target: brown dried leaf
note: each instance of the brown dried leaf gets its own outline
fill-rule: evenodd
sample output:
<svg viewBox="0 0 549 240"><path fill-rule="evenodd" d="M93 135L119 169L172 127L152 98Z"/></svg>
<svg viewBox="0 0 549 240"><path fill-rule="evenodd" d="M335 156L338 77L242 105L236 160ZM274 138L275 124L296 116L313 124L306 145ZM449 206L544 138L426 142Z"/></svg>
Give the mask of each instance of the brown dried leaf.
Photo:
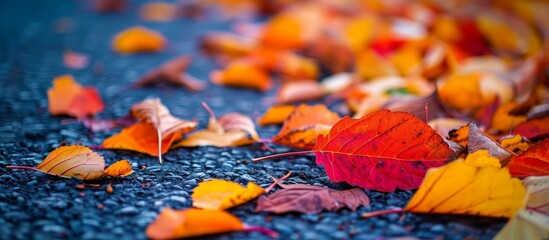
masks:
<svg viewBox="0 0 549 240"><path fill-rule="evenodd" d="M501 146L500 144L485 133L483 131L479 130L475 123L471 122L468 126L469 126L468 142L467 145L469 153L473 153L479 150L488 150L490 155L499 159L502 166L506 166L510 160L515 154L507 149Z"/></svg>
<svg viewBox="0 0 549 240"><path fill-rule="evenodd" d="M134 83L134 86L139 87L147 86L152 85L159 83L163 83L176 86L180 86L185 88L191 91L199 91L205 89L205 83L196 79L189 74L185 73L191 61L189 56L184 55L173 59L168 60L158 67L148 72L140 78Z"/></svg>
<svg viewBox="0 0 549 240"><path fill-rule="evenodd" d="M369 205L369 199L362 189L358 188L340 191L323 187L301 184L294 184L290 185L282 184L278 184L284 188L268 196L263 196L258 199L258 203L255 211L264 211L277 213L294 212L299 212L313 214L319 213L323 210L334 211L346 207L354 211L360 206L365 206Z"/></svg>
<svg viewBox="0 0 549 240"><path fill-rule="evenodd" d="M217 119L209 106L204 103L202 104L210 114L210 117L207 129L197 131L192 134L182 141L174 145L173 147L185 147L208 146L225 147L247 145L255 142L260 138L255 129L255 125L249 117L238 113L229 113Z"/></svg>

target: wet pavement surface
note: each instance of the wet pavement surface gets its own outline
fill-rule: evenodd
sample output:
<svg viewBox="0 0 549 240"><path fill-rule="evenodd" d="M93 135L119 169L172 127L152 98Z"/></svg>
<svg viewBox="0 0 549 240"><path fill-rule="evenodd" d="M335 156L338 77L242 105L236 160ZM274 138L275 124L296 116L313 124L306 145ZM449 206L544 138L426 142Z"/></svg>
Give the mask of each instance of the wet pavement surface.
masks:
<svg viewBox="0 0 549 240"><path fill-rule="evenodd" d="M230 23L182 20L166 23L145 23L138 19L136 3L122 14L99 14L88 10L83 1L12 1L0 1L0 239L145 239L145 228L165 206L181 210L190 207L192 190L201 181L213 178L225 179L245 184L251 180L264 187L271 183L270 176L281 177L289 171L294 173L285 183L304 183L339 189L350 189L348 184L330 182L322 167L316 165L313 157L301 157L253 163L250 158L271 154L257 146L226 148L205 147L176 149L164 154L164 163L161 167L155 157L128 151L97 150L109 164L121 159L129 159L137 172L126 178L97 181L98 187L89 186L82 190L75 189L78 180L53 177L37 172L18 171L5 169L7 165L37 165L52 150L63 144L98 145L106 138L119 130L93 133L78 123L67 121L68 117L53 117L47 110L47 91L54 77L71 73L80 84L96 86L107 105L98 118L113 118L125 116L132 105L147 98L159 97L175 116L186 119L198 119L201 128L207 124L208 114L200 105L201 100L207 102L218 116L231 112L239 112L256 118L269 107L268 98L274 96L274 90L264 94L252 91L209 85L205 91L194 93L178 88L169 87L130 89L129 85L142 74L166 60L182 54L189 54L194 58L188 73L206 81L210 70L216 67L214 62L198 53L196 39L207 31L229 29ZM425 239L491 239L501 228L506 220L478 217L406 214L393 214L367 219L359 217L365 212L404 206L412 195L413 191L398 191L392 194L366 190L372 204L353 212L346 210L316 214L275 214L254 212L255 200L228 210L247 223L270 228L279 232L282 239L372 239L406 237ZM171 43L163 53L120 56L110 49L110 38L124 29L139 24L161 31ZM88 54L92 65L83 70L69 70L62 65L62 53L68 49ZM268 239L259 233L236 232L209 236L212 239ZM261 138L270 138L278 132L279 127L257 127ZM62 34L54 31L60 20L72 22L73 30ZM286 152L292 149L272 145L276 152ZM104 189L109 182L115 189L110 195Z"/></svg>

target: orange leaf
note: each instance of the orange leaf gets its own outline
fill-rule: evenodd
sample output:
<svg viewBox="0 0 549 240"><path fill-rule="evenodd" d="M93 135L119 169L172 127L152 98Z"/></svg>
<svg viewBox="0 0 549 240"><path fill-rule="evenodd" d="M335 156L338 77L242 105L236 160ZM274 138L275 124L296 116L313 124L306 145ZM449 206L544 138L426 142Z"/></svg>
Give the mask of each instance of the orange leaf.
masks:
<svg viewBox="0 0 549 240"><path fill-rule="evenodd" d="M79 118L83 118L88 115L93 115L103 110L104 105L96 89L92 87L83 87L75 81L71 75L64 75L55 78L53 81L53 88L48 89L48 109L52 115L58 115L65 114Z"/></svg>
<svg viewBox="0 0 549 240"><path fill-rule="evenodd" d="M180 139L182 136L182 132L177 132L164 136L161 143L159 143L157 132L157 129L151 123L139 122L129 127L125 128L119 133L110 137L103 142L102 147L106 148L130 150L148 154L152 156L159 156L159 147L160 149L160 154L166 153L174 141Z"/></svg>
<svg viewBox="0 0 549 240"><path fill-rule="evenodd" d="M252 42L247 39L240 36L232 33L222 32L217 32L213 33L210 33L204 36L201 40L201 46L202 50L207 54L215 57L222 61L226 60L245 56L251 53L253 46Z"/></svg>
<svg viewBox="0 0 549 240"><path fill-rule="evenodd" d="M328 133L333 125L341 118L335 113L331 111L324 105L319 104L312 106L302 104L294 109L294 110L284 122L284 124L280 132L272 139L275 143L288 146L307 149L312 149L315 145L317 136Z"/></svg>
<svg viewBox="0 0 549 240"><path fill-rule="evenodd" d="M508 167L512 175L517 177L532 176L549 175L549 139L546 139L541 142L537 144L530 147L527 151L520 155L514 158L509 162Z"/></svg>
<svg viewBox="0 0 549 240"><path fill-rule="evenodd" d="M318 78L319 72L318 66L314 60L292 53L288 53L284 54L281 54L278 64L277 69L285 79L296 80L315 80Z"/></svg>
<svg viewBox="0 0 549 240"><path fill-rule="evenodd" d="M222 71L214 71L210 77L212 82L216 84L229 86L236 87L249 88L261 91L268 91L271 87L271 81L268 74L265 71L254 64L247 62L234 62L230 64Z"/></svg>
<svg viewBox="0 0 549 240"><path fill-rule="evenodd" d="M123 31L114 37L112 44L112 48L117 52L123 54L128 54L146 52L157 52L165 49L166 41L163 35L157 32L143 27L138 26L129 28Z"/></svg>
<svg viewBox="0 0 549 240"><path fill-rule="evenodd" d="M266 193L264 189L252 182L249 182L246 188L237 183L219 179L213 179L213 180L202 182L193 190L192 199L193 197L193 207L208 209L212 209L221 210L230 208L244 203L256 198L261 194Z"/></svg>
<svg viewBox="0 0 549 240"><path fill-rule="evenodd" d="M295 107L296 106L290 105L276 105L278 106L273 106L268 109L257 121L258 124L263 126L267 125L276 124L282 124L287 117L294 111Z"/></svg>
<svg viewBox="0 0 549 240"><path fill-rule="evenodd" d="M484 103L483 95L480 89L480 81L481 75L477 73L470 74L453 75L448 78L439 89L439 95L443 101L450 106L459 110L463 110L476 109L482 107Z"/></svg>
<svg viewBox="0 0 549 240"><path fill-rule="evenodd" d="M62 146L52 151L40 164L35 167L17 166L7 166L7 168L12 169L35 170L48 174L68 178L75 177L84 180L91 180L99 178L103 176L103 171L105 164L103 157L84 146Z"/></svg>
<svg viewBox="0 0 549 240"><path fill-rule="evenodd" d="M504 104L500 105L494 114L491 124L491 129L492 129L504 132L514 128L521 123L527 120L527 116L520 116L512 115L509 113L519 105L514 102Z"/></svg>
<svg viewBox="0 0 549 240"><path fill-rule="evenodd" d="M261 37L261 41L264 45L277 48L286 49L299 48L303 46L304 42L303 31L303 27L299 21L295 17L288 15L276 15L270 19L268 23L264 27Z"/></svg>
<svg viewBox="0 0 549 240"><path fill-rule="evenodd" d="M175 210L168 208L164 208L160 213L157 219L150 224L145 231L148 238L157 239L173 239L219 233L235 231L241 231L245 230L245 226L239 219L232 215L223 211L217 210L188 209L186 210Z"/></svg>
<svg viewBox="0 0 549 240"><path fill-rule="evenodd" d="M131 109L132 114L138 119L143 122L150 123L155 128L157 135L157 144L158 148L157 155L152 156L159 156L159 162L162 164L161 154L165 152L170 146L173 140L179 139L181 135L191 131L196 127L196 122L180 119L172 115L167 108L161 103L160 99L157 98L153 99L148 99L134 105ZM163 147L163 141L169 138L170 140L167 146ZM180 135L170 137L170 135L178 133ZM152 135L152 132L148 133Z"/></svg>
<svg viewBox="0 0 549 240"><path fill-rule="evenodd" d="M107 168L104 171L105 174L112 177L123 176L128 176L132 174L134 172L128 160L121 160L112 164Z"/></svg>
<svg viewBox="0 0 549 240"><path fill-rule="evenodd" d="M469 165L459 159L444 166L434 169L428 171L422 184L407 205L404 210L412 212L421 213L462 214L478 215L483 216L512 218L518 210L524 206L524 202L526 190L519 179L511 177L507 168L499 168L490 166L482 167L477 167Z"/></svg>

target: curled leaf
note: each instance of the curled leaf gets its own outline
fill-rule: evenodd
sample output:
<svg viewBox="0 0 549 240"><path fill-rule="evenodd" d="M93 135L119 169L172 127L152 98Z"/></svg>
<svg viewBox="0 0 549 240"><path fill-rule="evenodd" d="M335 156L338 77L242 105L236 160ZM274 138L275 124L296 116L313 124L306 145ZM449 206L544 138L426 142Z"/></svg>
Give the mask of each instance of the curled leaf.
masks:
<svg viewBox="0 0 549 240"><path fill-rule="evenodd" d="M465 163L461 160L457 160L439 168L433 169L428 171L422 184L407 205L404 210L412 212L421 213L462 214L478 215L483 216L512 218L519 209L523 207L526 191L519 179L512 178L507 168L498 168L489 166L481 167L476 167Z"/></svg>
<svg viewBox="0 0 549 240"><path fill-rule="evenodd" d="M133 85L139 87L151 85L158 83L164 83L176 86L180 86L185 88L191 91L199 91L204 89L205 83L197 80L193 77L186 73L185 73L190 63L190 57L185 55L167 61L158 67L148 72L140 78Z"/></svg>
<svg viewBox="0 0 549 240"><path fill-rule="evenodd" d="M148 29L144 27L136 26L138 27L132 27L125 30L115 36L112 42L112 46L113 50L119 53L124 54L128 54L146 52L157 52L165 49L166 41L163 35L158 32Z"/></svg>
<svg viewBox="0 0 549 240"><path fill-rule="evenodd" d="M132 174L134 172L129 161L127 160L121 160L112 164L107 168L104 171L105 175L107 175L113 177L124 176L128 176Z"/></svg>
<svg viewBox="0 0 549 240"><path fill-rule="evenodd" d="M229 113L218 119L215 116L212 110L204 103L203 104L210 114L210 118L207 129L196 131L180 142L174 145L173 147L178 147L180 146L185 147L208 146L225 147L247 145L256 142L259 138L252 120L247 116L237 113Z"/></svg>
<svg viewBox="0 0 549 240"><path fill-rule="evenodd" d="M327 134L332 126L334 124L340 119L339 115L331 111L324 105L319 104L311 106L303 104L294 109L294 110L284 122L284 124L278 135L273 138L273 142L278 144L307 149L312 149L318 136L322 134Z"/></svg>
<svg viewBox="0 0 549 240"><path fill-rule="evenodd" d="M157 135L158 149L157 154L159 157L159 162L162 164L161 154L163 153L162 146L164 140L169 138L170 136L178 134L182 135L193 130L196 126L196 122L180 119L172 115L167 108L160 101L157 97L156 99L148 99L134 105L131 109L132 114L138 119L143 122L152 124L156 130ZM166 149L170 146L169 144Z"/></svg>
<svg viewBox="0 0 549 240"><path fill-rule="evenodd" d="M475 152L479 150L487 150L490 155L500 160L502 166L506 166L509 161L515 154L507 149L501 146L500 144L478 128L473 122L469 123L469 128L468 141L467 145L469 153Z"/></svg>
<svg viewBox="0 0 549 240"><path fill-rule="evenodd" d="M213 180L202 182L193 190L192 199L193 197L193 207L208 209L212 209L221 210L230 208L242 204L255 198L266 192L264 189L252 182L249 182L246 188L237 183L218 179L213 179Z"/></svg>
<svg viewBox="0 0 549 240"><path fill-rule="evenodd" d="M282 85L277 92L277 103L286 103L308 101L321 99L324 95L324 92L321 86L318 82L314 81L294 81L290 82L287 82Z"/></svg>
<svg viewBox="0 0 549 240"><path fill-rule="evenodd" d="M103 176L103 171L105 164L103 157L84 146L62 146L52 151L48 155L40 164L35 167L15 166L8 166L7 168L39 171L47 174L69 178L73 177L85 180L91 180L99 178Z"/></svg>

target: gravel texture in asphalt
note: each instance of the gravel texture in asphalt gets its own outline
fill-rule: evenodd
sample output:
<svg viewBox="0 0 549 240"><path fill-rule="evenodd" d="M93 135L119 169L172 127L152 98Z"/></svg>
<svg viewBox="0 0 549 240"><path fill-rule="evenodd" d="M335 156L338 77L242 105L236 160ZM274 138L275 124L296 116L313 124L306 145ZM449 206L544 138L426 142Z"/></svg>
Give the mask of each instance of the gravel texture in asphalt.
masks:
<svg viewBox="0 0 549 240"><path fill-rule="evenodd" d="M192 190L199 182L214 178L226 179L244 184L251 180L264 187L271 183L270 176L281 177L289 171L294 173L285 183L303 183L339 189L350 189L348 184L330 182L323 169L315 164L314 157L300 157L254 163L249 159L272 153L257 146L230 148L200 147L173 150L164 155L164 163L161 167L155 157L128 151L97 150L109 164L121 159L130 159L136 172L129 177L98 181L99 187L88 186L83 190L74 189L80 181L49 176L43 173L4 169L8 165L36 165L44 159L50 151L64 144L96 145L120 130L92 133L80 124L67 121L68 117L54 117L48 113L46 92L55 76L71 73L80 84L96 86L107 106L98 118L114 118L124 116L132 105L149 97L160 97L173 114L184 119L198 119L201 128L207 124L208 114L200 105L201 100L207 102L218 116L231 112L239 112L256 118L270 105L264 100L274 96L274 91L262 94L253 91L221 87L210 84L204 92L191 93L183 89L170 87L130 89L129 84L142 74L166 60L182 54L191 54L193 62L188 72L201 79L207 79L209 71L215 68L215 64L197 51L197 38L207 31L229 29L230 23L223 22L182 20L166 23L144 23L137 16L138 3L134 2L127 11L121 14L100 14L89 11L83 1L23 1L0 1L0 219L0 239L145 239L145 228L158 214L162 208L184 209L190 207ZM371 206L359 208L355 213L346 209L335 212L323 212L319 214L274 214L254 211L256 200L228 210L248 224L263 226L278 231L283 239L369 239L407 237L423 239L488 239L494 236L505 223L505 219L441 215L391 214L364 220L360 215L365 212L404 206L412 195L413 191L399 191L388 193L365 190L371 201ZM171 43L163 53L122 56L111 51L110 39L123 29L139 24L147 26L163 33ZM62 66L62 53L68 49L88 54L92 65L83 70L70 70ZM236 232L209 236L213 239L264 239L269 238L259 233ZM258 127L261 138L270 138L278 133L279 127ZM69 23L73 29L66 33L55 32L56 25ZM287 147L272 146L276 152L291 151ZM111 195L104 190L108 183L112 184L114 191Z"/></svg>

